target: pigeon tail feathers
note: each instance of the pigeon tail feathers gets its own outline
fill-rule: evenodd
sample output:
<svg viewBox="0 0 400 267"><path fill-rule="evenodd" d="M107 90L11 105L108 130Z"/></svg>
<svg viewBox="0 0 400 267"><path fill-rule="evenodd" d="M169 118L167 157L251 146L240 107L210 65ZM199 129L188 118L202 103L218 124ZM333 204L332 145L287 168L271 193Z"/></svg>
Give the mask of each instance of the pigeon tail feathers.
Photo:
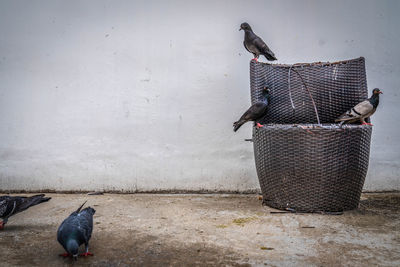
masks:
<svg viewBox="0 0 400 267"><path fill-rule="evenodd" d="M79 213L84 205L86 204L87 200L76 210L76 213Z"/></svg>
<svg viewBox="0 0 400 267"><path fill-rule="evenodd" d="M46 195L42 194L38 194L40 195L35 195L30 197L24 198L22 203L16 208L18 208L18 212L23 211L33 206L49 201L52 198L50 197L43 197Z"/></svg>
<svg viewBox="0 0 400 267"><path fill-rule="evenodd" d="M247 122L246 120L240 120L238 121L233 124L234 128L234 132L236 132L243 124Z"/></svg>

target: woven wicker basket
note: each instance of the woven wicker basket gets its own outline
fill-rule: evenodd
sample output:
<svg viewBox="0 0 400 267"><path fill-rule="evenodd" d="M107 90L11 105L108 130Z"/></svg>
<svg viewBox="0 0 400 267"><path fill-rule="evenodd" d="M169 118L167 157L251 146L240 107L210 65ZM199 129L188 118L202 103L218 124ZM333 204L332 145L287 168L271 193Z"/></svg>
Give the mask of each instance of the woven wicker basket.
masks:
<svg viewBox="0 0 400 267"><path fill-rule="evenodd" d="M270 88L271 99L268 113L262 121L266 126L260 129L253 128L253 137L256 166L264 203L275 208L306 212L333 211L341 211L357 208L368 167L372 126L347 125L342 128L333 123L335 118L367 97L367 89L364 57L335 63L309 63L290 65L273 65L251 61L250 66L252 104L258 101L262 98L262 89L266 86Z"/></svg>

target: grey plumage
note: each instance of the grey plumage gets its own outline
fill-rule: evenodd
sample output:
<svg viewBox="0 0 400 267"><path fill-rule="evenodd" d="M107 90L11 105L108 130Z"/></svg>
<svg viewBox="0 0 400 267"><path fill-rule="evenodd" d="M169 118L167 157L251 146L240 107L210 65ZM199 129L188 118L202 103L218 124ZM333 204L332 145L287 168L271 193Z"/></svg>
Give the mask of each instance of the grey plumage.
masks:
<svg viewBox="0 0 400 267"><path fill-rule="evenodd" d="M263 91L263 100L256 103L251 106L241 117L238 121L234 122L233 126L234 128L234 132L235 132L245 123L249 121L253 121L255 122L263 118L265 115L268 109L269 99L269 90L266 86Z"/></svg>
<svg viewBox="0 0 400 267"><path fill-rule="evenodd" d="M78 209L72 213L63 221L58 229L57 234L57 239L59 243L63 246L67 253L61 256L72 256L77 260L79 246L85 243L85 251L84 256L92 255L89 251L89 241L91 237L93 229L93 215L95 214L95 210L90 207L81 210L86 202L85 201Z"/></svg>
<svg viewBox="0 0 400 267"><path fill-rule="evenodd" d="M43 193L38 195L35 195L30 197L18 196L0 196L0 217L3 221L0 224L0 229L3 229L5 224L8 222L9 217L25 210L31 207L47 201L51 199L50 197L46 197Z"/></svg>
<svg viewBox="0 0 400 267"><path fill-rule="evenodd" d="M243 43L246 50L253 54L255 59L258 59L259 55L264 55L267 60L272 61L277 60L277 59L274 54L262 39L253 32L252 29L248 23L244 22L245 23L242 23L239 30L244 30L245 32L244 41Z"/></svg>
<svg viewBox="0 0 400 267"><path fill-rule="evenodd" d="M377 88L376 88L372 91L372 95L370 98L363 101L358 104L349 110L347 111L334 121L337 122L342 122L339 124L347 123L351 123L359 121L361 121L362 124L366 124L371 125L370 123L366 123L364 119L368 118L374 114L379 104L379 95L383 93Z"/></svg>

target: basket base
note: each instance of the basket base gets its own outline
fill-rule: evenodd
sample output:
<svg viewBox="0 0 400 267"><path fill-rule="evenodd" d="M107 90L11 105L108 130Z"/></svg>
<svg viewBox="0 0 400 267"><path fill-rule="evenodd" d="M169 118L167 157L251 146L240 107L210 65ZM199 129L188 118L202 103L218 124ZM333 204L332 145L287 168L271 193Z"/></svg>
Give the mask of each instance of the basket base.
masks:
<svg viewBox="0 0 400 267"><path fill-rule="evenodd" d="M324 209L314 209L316 210L310 209L304 209L293 206L286 206L286 207L272 201L268 200L264 200L264 197L263 200L262 205L270 207L276 209L288 212L289 213L312 213L336 215L341 215L345 211L357 209L359 204L357 201L357 204L353 207L349 207L345 209L339 209L341 208L334 209L330 208Z"/></svg>
<svg viewBox="0 0 400 267"><path fill-rule="evenodd" d="M357 208L368 167L370 142L372 126L347 125L341 128L336 125L329 126L297 125L268 125L258 129L253 127L253 141L257 172L263 197L263 203L273 208L287 211L304 212L340 212Z"/></svg>

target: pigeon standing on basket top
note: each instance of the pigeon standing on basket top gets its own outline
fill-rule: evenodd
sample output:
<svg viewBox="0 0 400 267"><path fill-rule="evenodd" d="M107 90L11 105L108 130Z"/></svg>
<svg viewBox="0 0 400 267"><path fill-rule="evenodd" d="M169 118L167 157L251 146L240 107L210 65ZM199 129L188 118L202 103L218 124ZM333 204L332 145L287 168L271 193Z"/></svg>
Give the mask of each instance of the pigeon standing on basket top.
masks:
<svg viewBox="0 0 400 267"><path fill-rule="evenodd" d="M233 126L235 132L245 123L249 121L253 121L255 122L257 127L259 128L264 126L257 122L257 121L263 118L267 112L268 108L269 100L270 96L269 93L269 89L265 86L262 92L263 98L263 100L252 105L241 117L238 121L234 122Z"/></svg>
<svg viewBox="0 0 400 267"><path fill-rule="evenodd" d="M4 219L0 224L0 230L2 230L7 222L9 217L25 210L33 206L49 201L52 198L48 197L44 197L44 193L39 195L35 195L30 197L18 196L0 196L0 218Z"/></svg>
<svg viewBox="0 0 400 267"><path fill-rule="evenodd" d="M94 208L88 207L82 210L81 210L86 202L81 205L81 206L62 222L57 232L57 240L63 247L67 252L59 256L67 257L72 256L76 261L78 256L78 250L80 245L85 244L85 253L81 254L81 256L93 256L93 254L89 252L89 242L93 229L93 216L95 212Z"/></svg>
<svg viewBox="0 0 400 267"><path fill-rule="evenodd" d="M246 50L253 54L254 56L253 60L259 61L258 60L258 58L260 54L264 56L267 60L272 61L277 60L277 59L274 54L260 37L257 36L252 30L252 29L248 23L245 22L241 24L239 31L244 29L245 34L243 43Z"/></svg>
<svg viewBox="0 0 400 267"><path fill-rule="evenodd" d="M372 125L373 124L365 122L365 119L368 118L373 115L377 108L379 104L379 95L383 93L381 92L379 88L375 88L372 92L372 96L370 98L363 101L358 104L343 114L337 119L336 118L335 122L340 122L340 126L341 125L345 123L352 123L357 121L361 121L362 125Z"/></svg>

